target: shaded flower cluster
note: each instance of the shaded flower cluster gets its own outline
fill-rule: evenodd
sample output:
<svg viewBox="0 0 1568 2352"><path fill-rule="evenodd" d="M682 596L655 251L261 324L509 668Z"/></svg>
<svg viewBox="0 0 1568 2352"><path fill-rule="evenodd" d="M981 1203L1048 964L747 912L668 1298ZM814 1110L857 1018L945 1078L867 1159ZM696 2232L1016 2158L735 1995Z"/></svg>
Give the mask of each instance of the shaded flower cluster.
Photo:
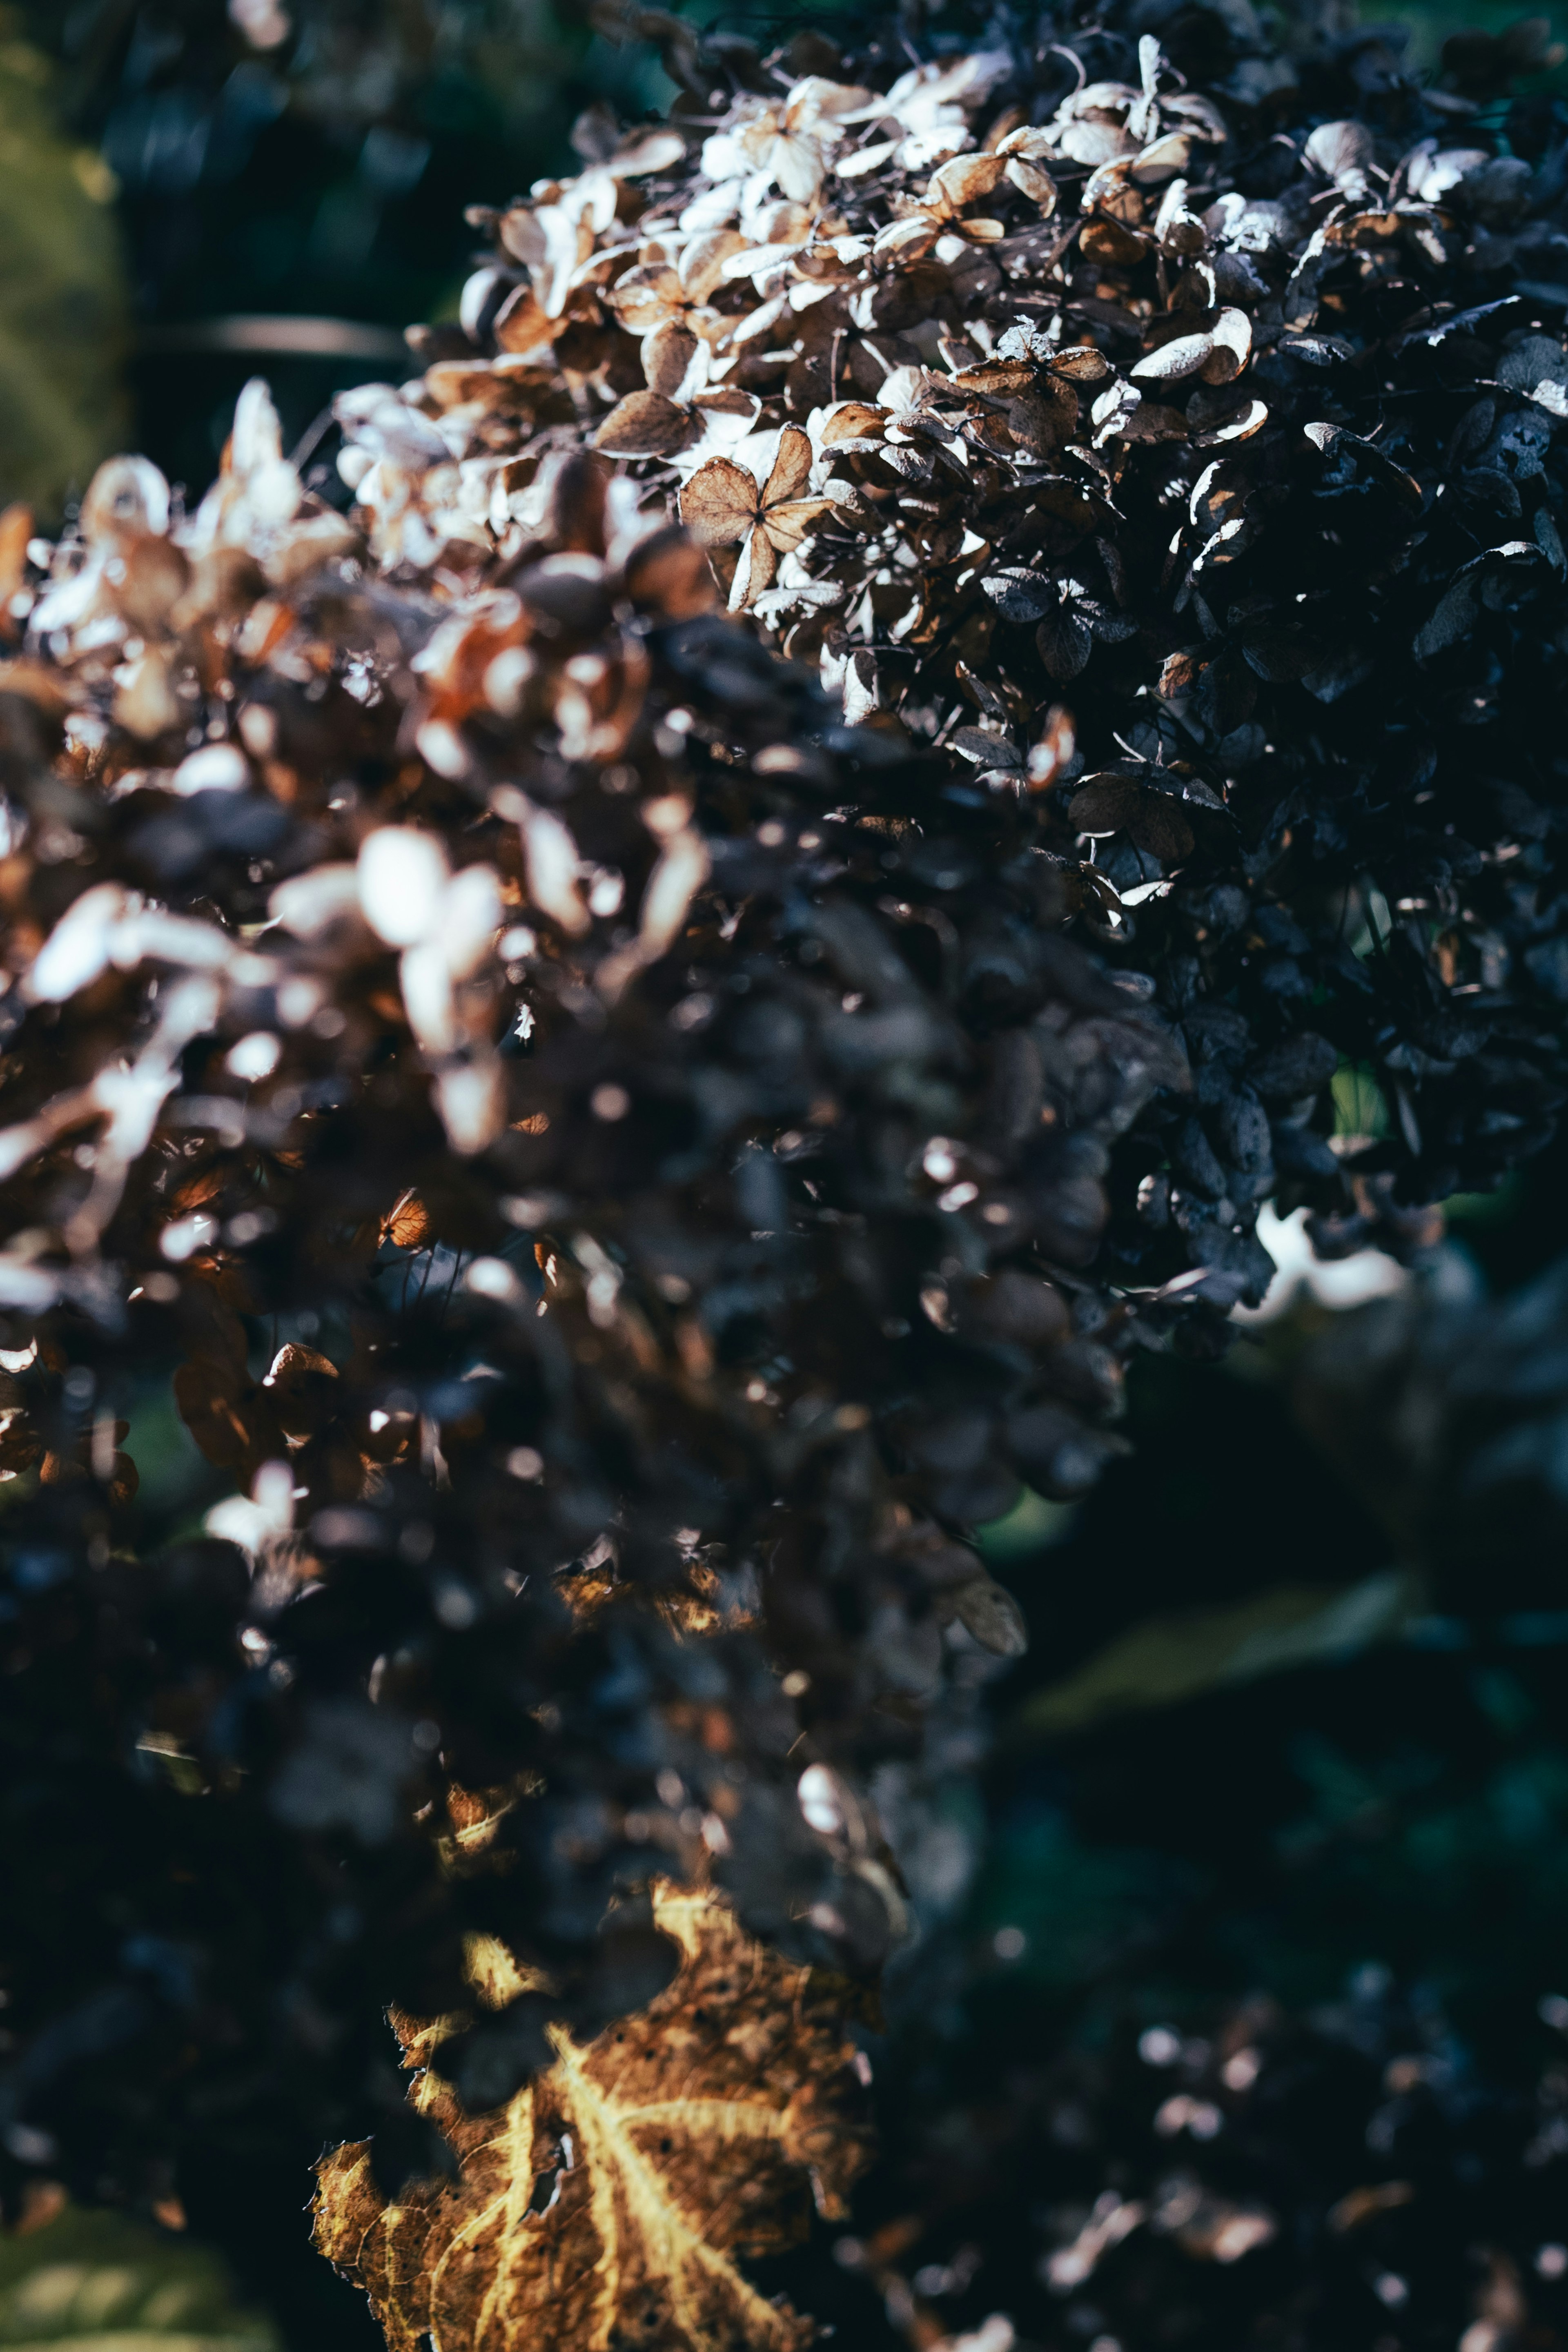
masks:
<svg viewBox="0 0 1568 2352"><path fill-rule="evenodd" d="M381 2016L461 2014L475 1949L504 1948L527 1988L447 2044L442 2063L470 2109L498 2105L547 2060L558 2028L586 2041L660 1988L675 1961L627 1892L657 1871L716 1882L748 1925L809 1961L868 1979L909 1927L909 1904L869 1780L914 1761L927 1705L1024 1647L1023 1614L965 1538L1032 1484L1065 1497L1089 1486L1112 1448L1126 1352L1162 1322L1093 1278L1110 1140L1185 1063L1140 999L1061 936L1062 887L1014 802L951 798L943 763L841 718L818 686L715 612L707 559L591 453L553 451L531 485L534 520L463 564L433 513L426 416L377 389L343 404L372 460L352 520L304 496L262 385L244 395L219 482L190 517L145 460L112 461L58 549L13 521L16 654L0 671L9 852L0 1171L4 1373L6 1929L0 1958L17 2056L0 2084L7 2160L150 2200L260 2106L319 2138L371 2124L387 2186L441 2159L432 2126L403 2108ZM137 1500L138 1429L171 1395L218 1498L174 1539Z"/></svg>
<svg viewBox="0 0 1568 2352"><path fill-rule="evenodd" d="M1252 1227L1263 1197L1311 1205L1321 1247L1421 1248L1447 1192L1489 1186L1546 1137L1562 1097L1561 787L1552 735L1563 624L1562 420L1568 408L1561 146L1529 107L1516 108L1506 148L1478 120L1479 100L1534 53L1525 34L1454 47L1455 90L1419 90L1372 34L1332 45L1304 18L1294 59L1252 54L1206 13L1163 37L1045 23L1029 61L1003 45L895 69L891 45L839 52L816 34L766 62L730 42L703 54L631 10L621 29L660 38L687 92L672 123L492 217L498 254L470 282L467 324L524 410L510 440L496 430L496 402L435 368L423 390L466 479L475 533L504 531L564 419L682 513L734 608L822 673L856 720L950 756L957 791L1032 803L1033 842L1063 874L1074 921L1142 980L1198 1068L1194 1099L1163 1095L1116 1153L1114 1264L1149 1286L1193 1267L1214 1302L1255 1298L1268 1269ZM1058 756L1056 708L1067 702L1077 748Z"/></svg>

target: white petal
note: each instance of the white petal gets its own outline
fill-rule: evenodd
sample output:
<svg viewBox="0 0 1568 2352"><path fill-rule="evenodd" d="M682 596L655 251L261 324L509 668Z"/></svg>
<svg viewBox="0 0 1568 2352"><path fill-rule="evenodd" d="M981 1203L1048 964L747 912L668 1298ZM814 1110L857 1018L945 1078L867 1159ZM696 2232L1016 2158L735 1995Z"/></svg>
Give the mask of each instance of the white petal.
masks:
<svg viewBox="0 0 1568 2352"><path fill-rule="evenodd" d="M63 1003L100 975L110 962L116 926L139 905L117 884L104 883L86 891L61 919L34 962L25 983L25 993L34 1003Z"/></svg>
<svg viewBox="0 0 1568 2352"><path fill-rule="evenodd" d="M484 1150L501 1132L505 1123L505 1096L498 1066L491 1061L479 1064L448 1068L438 1075L435 1090L437 1104L453 1150L466 1156Z"/></svg>
<svg viewBox="0 0 1568 2352"><path fill-rule="evenodd" d="M442 907L438 934L448 969L455 978L467 978L483 963L504 918L499 879L489 866L478 865L463 869L449 885Z"/></svg>
<svg viewBox="0 0 1568 2352"><path fill-rule="evenodd" d="M426 937L437 924L450 874L444 850L436 836L411 827L387 826L374 831L362 845L357 866L359 904L372 929L389 945L407 948Z"/></svg>
<svg viewBox="0 0 1568 2352"><path fill-rule="evenodd" d="M250 782L250 770L242 751L231 744L215 742L188 756L174 772L172 782L173 791L183 797L206 791L234 792L245 789Z"/></svg>
<svg viewBox="0 0 1568 2352"><path fill-rule="evenodd" d="M409 947L401 957L400 974L403 997L410 1025L421 1047L427 1053L439 1055L452 1051L458 1041L452 980L444 940L438 936Z"/></svg>
<svg viewBox="0 0 1568 2352"><path fill-rule="evenodd" d="M256 1031L241 1039L230 1051L226 1059L226 1066L230 1074L247 1082L254 1082L269 1076L278 1066L282 1052L281 1040L270 1031Z"/></svg>
<svg viewBox="0 0 1568 2352"><path fill-rule="evenodd" d="M277 886L269 896L268 908L271 917L301 941L313 940L359 908L358 875L353 866L331 863L296 876Z"/></svg>
<svg viewBox="0 0 1568 2352"><path fill-rule="evenodd" d="M577 887L582 863L574 838L563 822L551 812L539 808L515 787L502 786L492 796L492 804L500 815L520 826L525 853L529 897L532 905L553 919L570 936L579 937L590 928L592 919Z"/></svg>
<svg viewBox="0 0 1568 2352"><path fill-rule="evenodd" d="M680 931L694 895L707 877L710 862L705 841L693 828L684 828L668 841L646 887L641 909L639 946L644 959L650 961L666 953Z"/></svg>

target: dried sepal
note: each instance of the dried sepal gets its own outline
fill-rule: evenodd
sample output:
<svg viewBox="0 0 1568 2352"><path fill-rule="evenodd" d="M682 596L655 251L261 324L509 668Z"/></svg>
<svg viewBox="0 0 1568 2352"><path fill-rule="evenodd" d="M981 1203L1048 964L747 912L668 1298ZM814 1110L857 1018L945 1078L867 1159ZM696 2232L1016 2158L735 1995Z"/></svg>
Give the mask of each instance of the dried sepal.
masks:
<svg viewBox="0 0 1568 2352"><path fill-rule="evenodd" d="M653 1920L681 1949L679 1973L650 2006L584 2043L552 2027L552 2063L499 2115L468 2116L440 2078L443 2031L399 2022L418 2110L439 2128L458 2160L455 2180L426 2185L389 2205L376 2189L363 2143L344 2145L321 2160L314 2213L316 2245L364 2290L395 2352L409 2352L428 2333L451 2347L556 2346L563 2352L604 2352L629 2328L677 2352L736 2339L793 2350L811 2341L814 2325L750 2284L740 2260L781 2250L802 2233L812 2212L837 2217L868 2153L850 2045L827 1989L751 1940L715 1896L657 1886ZM520 1980L490 1969L486 1988L525 1999Z"/></svg>

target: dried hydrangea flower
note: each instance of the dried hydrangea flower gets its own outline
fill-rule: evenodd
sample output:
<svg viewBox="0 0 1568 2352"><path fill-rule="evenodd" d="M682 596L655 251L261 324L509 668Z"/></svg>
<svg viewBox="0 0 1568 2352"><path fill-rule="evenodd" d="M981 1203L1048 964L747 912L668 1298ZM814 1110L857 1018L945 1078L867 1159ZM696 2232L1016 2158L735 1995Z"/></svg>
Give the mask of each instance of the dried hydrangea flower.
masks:
<svg viewBox="0 0 1568 2352"><path fill-rule="evenodd" d="M210 2126L174 2101L151 2123L146 2084L201 2078L205 2115L252 2100L260 2052L280 2132L373 2131L384 2189L441 2157L386 2069L379 2019L463 2010L472 1952L503 1946L528 1983L471 2053L495 2099L648 1992L613 1906L654 1874L718 1883L753 1934L870 1977L910 1924L899 1872L930 1797L919 1747L1024 1633L970 1538L1030 1486L1068 1499L1110 1459L1131 1349L1220 1344L1225 1310L1267 1286L1258 1204L1307 1205L1322 1248L1424 1248L1447 1191L1491 1183L1550 1133L1563 1097L1562 793L1554 761L1563 568L1556 182L1396 80L1329 116L1232 24L1196 11L1157 38L1108 23L914 64L885 43L798 71L658 17L684 108L667 131L583 132L587 170L509 209L425 375L341 396L342 510L304 491L259 387L245 395L217 485L188 520L144 460L105 468L58 548L11 524L13 658L0 671L7 926L0 1131L5 1464L27 1486L0 1626L19 1755L75 1739L71 1806L132 1825L72 1909L68 1983L32 1927L11 2014L27 2052L14 2128L137 2194ZM208 1537L145 1548L129 1468L141 1397L166 1381L215 1477ZM21 1920L42 1918L47 1852L18 1811L5 1855ZM192 1925L180 1890L207 1874L230 1907ZM180 2005L207 1967L228 2007Z"/></svg>

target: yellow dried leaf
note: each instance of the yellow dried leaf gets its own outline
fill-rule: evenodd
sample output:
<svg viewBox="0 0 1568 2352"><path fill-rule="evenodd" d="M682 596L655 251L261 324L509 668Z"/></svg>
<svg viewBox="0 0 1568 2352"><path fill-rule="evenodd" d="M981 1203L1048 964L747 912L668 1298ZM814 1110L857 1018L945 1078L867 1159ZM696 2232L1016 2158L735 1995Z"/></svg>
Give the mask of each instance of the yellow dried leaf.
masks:
<svg viewBox="0 0 1568 2352"><path fill-rule="evenodd" d="M458 2176L389 2206L375 2187L366 2142L347 2144L321 2158L314 2212L317 2247L366 2290L394 2352L413 2352L424 2336L454 2352L738 2352L742 2347L795 2352L814 2336L812 2321L760 2295L738 2268L737 2256L776 2252L805 2232L811 2209L834 2216L869 2154L849 2044L820 1980L752 1940L714 1895L658 1885L654 1918L684 1955L677 1977L646 2011L614 2023L585 2046L552 2026L555 2063L498 2113L469 2118L433 2071L418 2076L412 2099L442 2129L458 2156ZM401 2026L408 2063L425 2067L455 2021L426 2030Z"/></svg>
<svg viewBox="0 0 1568 2352"><path fill-rule="evenodd" d="M488 1871L507 1872L517 1859L510 1849L495 1845L502 1823L522 1797L536 1793L542 1785L536 1775L524 1772L507 1784L481 1790L468 1790L455 1782L447 1783L446 1804L453 1832L437 1839L437 1849L443 1869L451 1876L470 1875ZM491 1989L519 1975L513 1956L492 1937L475 1935L468 1938L469 1945L488 1955L480 1963L470 1954L469 1979L491 2006L500 2007L525 1988L521 1979L509 1990L491 1995Z"/></svg>
<svg viewBox="0 0 1568 2352"><path fill-rule="evenodd" d="M381 1224L380 1237L383 1242L390 1241L399 1248L416 1250L427 1245L430 1236L430 1222L426 1207L416 1192L411 1190L402 1195Z"/></svg>
<svg viewBox="0 0 1568 2352"><path fill-rule="evenodd" d="M531 1991L552 1990L550 1979L537 1968L520 1966L507 1946L495 1937L479 1931L471 1931L464 1937L464 1974L487 2006L498 2009Z"/></svg>

